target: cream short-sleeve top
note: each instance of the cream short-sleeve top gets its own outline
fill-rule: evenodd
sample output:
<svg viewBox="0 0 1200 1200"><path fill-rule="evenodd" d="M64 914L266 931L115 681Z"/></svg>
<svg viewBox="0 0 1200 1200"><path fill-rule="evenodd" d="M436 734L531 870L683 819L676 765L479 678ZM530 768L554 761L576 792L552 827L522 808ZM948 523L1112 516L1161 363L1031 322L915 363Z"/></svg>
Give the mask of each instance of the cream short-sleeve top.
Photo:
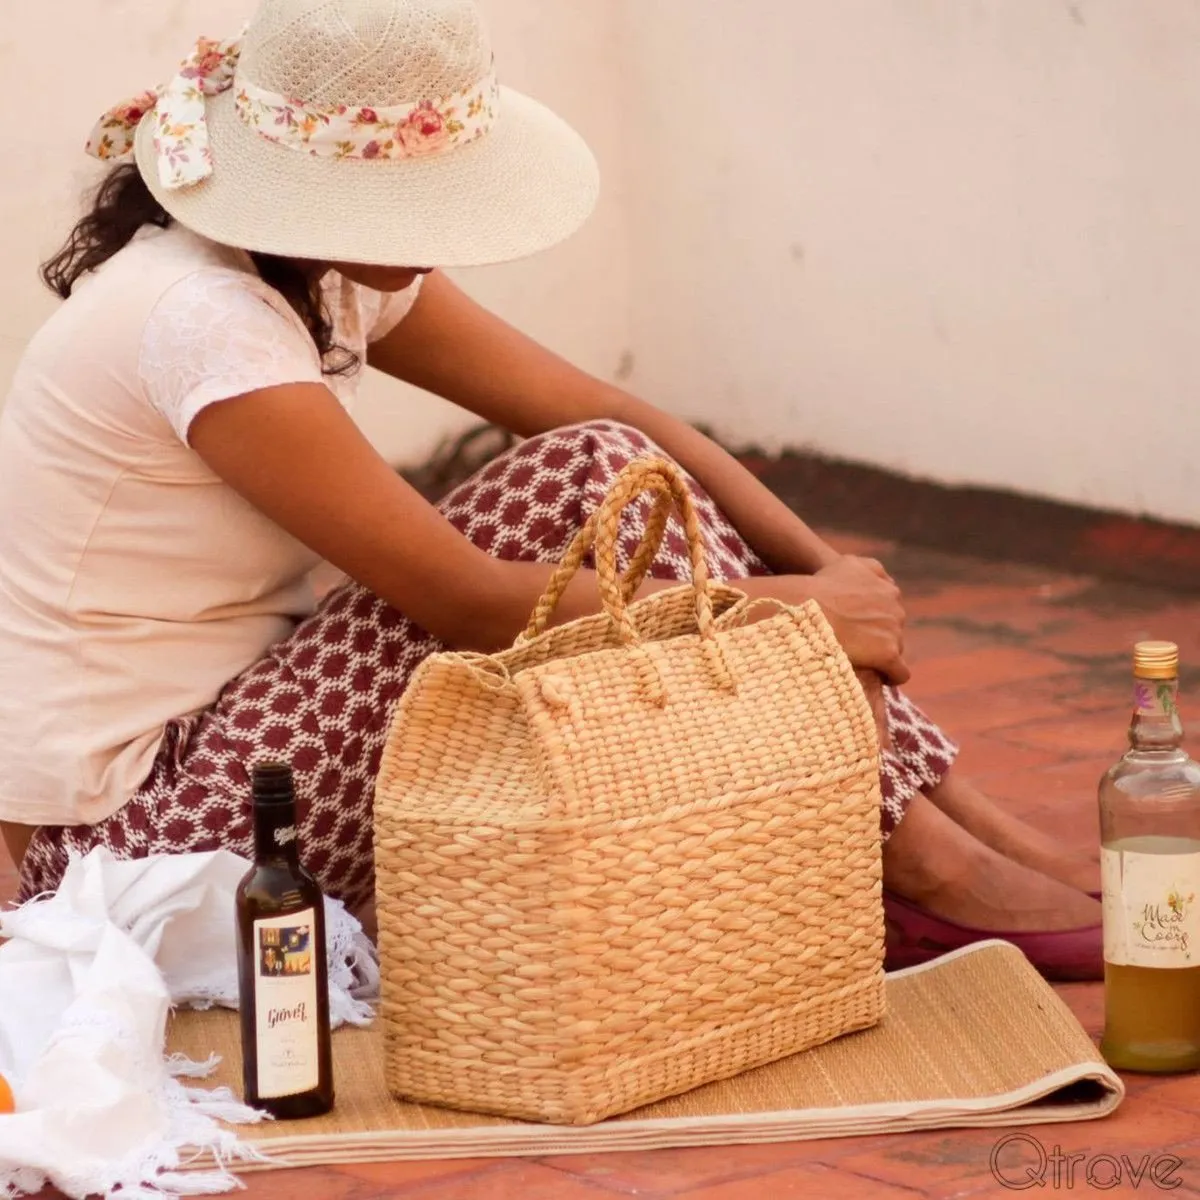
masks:
<svg viewBox="0 0 1200 1200"><path fill-rule="evenodd" d="M215 476L186 442L189 424L205 406L261 388L293 382L326 382L347 407L354 399L359 375L324 377L313 340L286 301L258 277L249 256L174 227L144 232L85 281L34 337L20 362L0 419L0 820L34 825L94 824L115 812L137 791L150 769L167 722L211 706L224 686L287 635L315 604L309 577L319 559ZM338 344L360 355L408 314L418 289L385 296L330 273L323 284Z"/></svg>

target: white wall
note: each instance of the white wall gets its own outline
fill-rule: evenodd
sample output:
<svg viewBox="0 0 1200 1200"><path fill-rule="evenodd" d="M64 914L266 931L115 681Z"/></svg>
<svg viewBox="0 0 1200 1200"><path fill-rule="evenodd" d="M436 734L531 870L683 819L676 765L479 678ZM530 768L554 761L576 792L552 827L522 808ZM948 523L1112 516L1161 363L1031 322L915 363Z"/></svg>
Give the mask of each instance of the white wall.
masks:
<svg viewBox="0 0 1200 1200"><path fill-rule="evenodd" d="M0 190L0 399L27 338L57 303L36 279L36 264L62 240L76 214L80 197L100 171L81 151L92 124L109 105L169 77L199 35L227 36L242 26L254 0L178 0L161 6L145 0L44 0L40 3L7 3L0 35L0 105L27 118L7 122ZM484 0L505 82L542 98L580 129L605 164L605 189L598 212L588 227L567 245L530 262L464 273L457 278L480 300L587 369L611 377L626 351L629 327L628 277L622 185L625 137L612 95L619 50L618 8L609 0ZM474 421L433 398L374 376L363 391L362 424L388 459L407 462L425 455L444 435ZM52 73L59 81L47 91Z"/></svg>
<svg viewBox="0 0 1200 1200"><path fill-rule="evenodd" d="M503 78L554 105L595 145L607 183L598 217L575 241L534 261L459 276L485 302L586 367L610 379L632 350L632 386L683 415L709 421L733 441L802 445L947 481L972 481L1200 523L1195 448L1200 447L1200 338L1193 330L1200 308L1200 12L1198 0L523 0L488 0ZM0 103L38 118L9 123L0 190L0 393L24 340L51 306L33 271L64 230L89 169L79 147L95 115L125 92L161 79L199 32L225 33L239 25L251 0L46 0L7 6L0 38ZM366 428L389 457L413 459L462 419L421 396L376 382L363 412ZM74 74L43 104L51 72Z"/></svg>
<svg viewBox="0 0 1200 1200"><path fill-rule="evenodd" d="M632 140L635 384L679 411L708 419L727 435L776 447L801 444L947 481L967 480L1200 523L1200 152L1200 5L1191 0L899 0L628 0L628 124L640 134Z"/></svg>

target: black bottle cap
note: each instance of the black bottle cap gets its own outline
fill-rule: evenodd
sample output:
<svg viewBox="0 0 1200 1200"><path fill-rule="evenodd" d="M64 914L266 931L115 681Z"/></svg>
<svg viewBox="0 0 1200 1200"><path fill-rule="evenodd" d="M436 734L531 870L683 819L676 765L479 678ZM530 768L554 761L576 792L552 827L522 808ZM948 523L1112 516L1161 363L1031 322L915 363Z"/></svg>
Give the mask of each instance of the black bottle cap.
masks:
<svg viewBox="0 0 1200 1200"><path fill-rule="evenodd" d="M293 773L291 767L286 764L274 762L254 764L252 771L252 790L255 805L281 805L294 802L295 798Z"/></svg>

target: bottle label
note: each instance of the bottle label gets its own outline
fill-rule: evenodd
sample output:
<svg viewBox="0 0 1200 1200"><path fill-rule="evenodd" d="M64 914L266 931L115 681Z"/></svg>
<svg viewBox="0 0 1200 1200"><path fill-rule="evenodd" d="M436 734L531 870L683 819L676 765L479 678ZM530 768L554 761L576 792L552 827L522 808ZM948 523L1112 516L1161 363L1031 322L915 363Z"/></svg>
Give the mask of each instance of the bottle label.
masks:
<svg viewBox="0 0 1200 1200"><path fill-rule="evenodd" d="M1176 969L1200 966L1200 853L1168 854L1147 853L1104 847L1101 853L1103 900L1104 958L1111 965Z"/></svg>
<svg viewBox="0 0 1200 1200"><path fill-rule="evenodd" d="M255 973L258 1091L260 1098L271 1099L301 1094L314 1090L319 1084L317 973L314 961L314 910L308 909L283 917L258 920L254 923Z"/></svg>
<svg viewBox="0 0 1200 1200"><path fill-rule="evenodd" d="M1159 718L1165 717L1173 718L1177 715L1178 680L1163 680L1155 681L1138 679L1134 685L1134 707L1136 716Z"/></svg>

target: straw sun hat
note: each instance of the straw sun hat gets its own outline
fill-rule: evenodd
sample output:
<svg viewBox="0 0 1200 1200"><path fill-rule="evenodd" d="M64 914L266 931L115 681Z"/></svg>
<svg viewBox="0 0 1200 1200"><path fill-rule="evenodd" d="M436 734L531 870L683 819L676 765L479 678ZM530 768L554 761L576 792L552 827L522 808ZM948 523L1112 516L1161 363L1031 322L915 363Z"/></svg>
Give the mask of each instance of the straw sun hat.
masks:
<svg viewBox="0 0 1200 1200"><path fill-rule="evenodd" d="M589 217L598 193L598 166L582 139L547 108L497 83L489 39L475 0L264 0L241 38L223 43L202 39L173 81L109 111L95 128L87 148L99 159L114 160L135 154L140 173L159 202L178 222L213 241L288 257L390 266L471 266L516 259L549 247L571 235Z"/></svg>

